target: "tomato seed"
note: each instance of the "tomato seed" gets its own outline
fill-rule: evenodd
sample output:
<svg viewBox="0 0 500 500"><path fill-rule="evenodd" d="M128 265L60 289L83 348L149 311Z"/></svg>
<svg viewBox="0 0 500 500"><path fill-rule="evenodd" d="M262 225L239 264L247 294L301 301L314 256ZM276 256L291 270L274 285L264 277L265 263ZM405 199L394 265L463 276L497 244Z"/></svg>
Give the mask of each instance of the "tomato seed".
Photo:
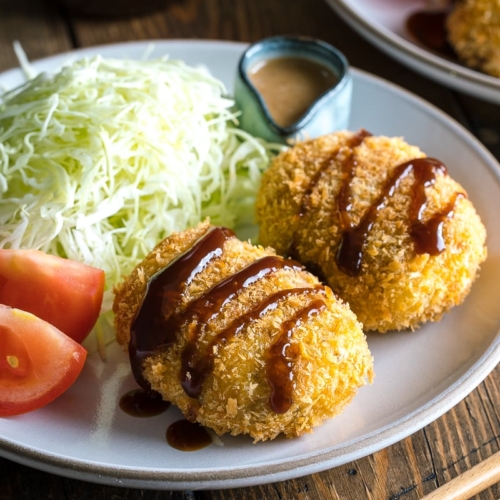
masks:
<svg viewBox="0 0 500 500"><path fill-rule="evenodd" d="M7 361L9 365L13 368L18 368L19 364L19 360L17 356L11 355L12 356L7 356Z"/></svg>

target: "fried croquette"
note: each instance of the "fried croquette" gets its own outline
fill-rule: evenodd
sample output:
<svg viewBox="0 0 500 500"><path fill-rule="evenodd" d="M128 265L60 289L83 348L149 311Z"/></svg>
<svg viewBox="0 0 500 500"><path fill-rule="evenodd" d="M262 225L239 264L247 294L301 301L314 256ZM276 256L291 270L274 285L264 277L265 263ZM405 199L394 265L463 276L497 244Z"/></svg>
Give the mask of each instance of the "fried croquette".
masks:
<svg viewBox="0 0 500 500"><path fill-rule="evenodd" d="M146 384L179 407L188 420L202 424L220 434L248 434L256 441L272 439L281 433L288 437L299 436L342 411L360 387L373 378L373 361L360 324L348 307L297 262L277 256L273 250L240 241L228 230L203 223L195 228L174 234L160 243L114 291L115 326L118 341L129 348L133 370L139 383ZM139 373L133 369L138 362Z"/></svg>
<svg viewBox="0 0 500 500"><path fill-rule="evenodd" d="M279 254L292 256L327 283L337 295L347 302L366 330L385 332L389 330L414 329L426 321L438 321L446 311L464 300L486 256L485 229L464 189L447 174L446 167L438 160L426 158L423 152L399 138L375 137L364 131L356 133L343 131L298 144L277 156L263 177L256 205L256 217L260 227L260 244L272 246Z"/></svg>
<svg viewBox="0 0 500 500"><path fill-rule="evenodd" d="M460 59L468 66L500 78L500 0L461 0L454 3L452 10L446 20L446 28L449 42Z"/></svg>

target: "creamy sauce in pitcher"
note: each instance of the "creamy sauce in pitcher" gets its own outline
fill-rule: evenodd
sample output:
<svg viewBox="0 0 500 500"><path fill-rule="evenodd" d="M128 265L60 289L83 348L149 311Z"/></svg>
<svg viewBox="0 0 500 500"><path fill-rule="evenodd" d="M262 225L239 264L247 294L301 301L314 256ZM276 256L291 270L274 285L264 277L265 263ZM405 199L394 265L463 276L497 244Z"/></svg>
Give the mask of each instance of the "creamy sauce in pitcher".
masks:
<svg viewBox="0 0 500 500"><path fill-rule="evenodd" d="M300 57L279 57L257 62L250 70L248 75L252 83L263 99L272 118L278 126L285 127L292 125L302 118L314 101L338 82L338 77L328 68L312 60Z"/></svg>

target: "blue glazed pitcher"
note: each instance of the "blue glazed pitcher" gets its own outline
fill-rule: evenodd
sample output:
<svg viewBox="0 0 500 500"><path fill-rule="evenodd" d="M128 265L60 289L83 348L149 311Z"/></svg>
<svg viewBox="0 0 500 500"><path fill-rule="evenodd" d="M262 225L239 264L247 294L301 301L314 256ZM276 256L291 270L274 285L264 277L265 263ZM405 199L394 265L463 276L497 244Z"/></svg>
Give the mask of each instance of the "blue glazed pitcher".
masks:
<svg viewBox="0 0 500 500"><path fill-rule="evenodd" d="M331 132L348 128L352 93L352 78L349 72L348 62L344 55L332 46L322 41L305 37L289 36L275 36L255 43L249 46L240 59L235 82L234 94L236 104L241 112L239 119L241 128L255 136L261 137L269 141L285 143L295 140L314 138ZM281 124L272 114L263 92L259 91L252 81L252 73L256 74L254 69L263 67L266 63L293 58L324 69L323 73L328 73L333 76L331 85L314 98L302 114L293 123ZM294 95L292 90L292 95L287 96L291 107L300 96Z"/></svg>

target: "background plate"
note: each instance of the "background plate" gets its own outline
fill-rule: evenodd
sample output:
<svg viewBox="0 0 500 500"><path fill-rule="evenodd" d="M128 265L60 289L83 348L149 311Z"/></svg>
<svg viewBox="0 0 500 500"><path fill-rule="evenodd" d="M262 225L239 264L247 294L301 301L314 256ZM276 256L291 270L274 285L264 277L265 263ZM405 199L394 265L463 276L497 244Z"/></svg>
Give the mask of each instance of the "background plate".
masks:
<svg viewBox="0 0 500 500"><path fill-rule="evenodd" d="M495 103L500 104L500 79L468 68L458 63L439 56L418 45L406 30L405 24L408 17L411 13L428 8L429 0L325 0L333 9L360 34L379 48L402 63L423 74L445 85L455 89Z"/></svg>
<svg viewBox="0 0 500 500"><path fill-rule="evenodd" d="M376 451L409 435L438 417L462 399L482 381L500 360L500 230L500 170L497 163L479 142L446 115L408 92L360 71L353 70L354 92L351 129L365 128L376 134L399 135L446 163L452 176L466 188L488 230L489 257L466 302L451 312L439 323L426 325L418 331L367 336L374 357L376 378L372 386L362 388L343 414L316 429L314 433L294 440L281 439L253 445L249 438L225 436L221 439L224 446L213 445L198 452L184 453L170 448L164 439L167 425L182 415L175 409L152 419L135 419L117 409L120 396L136 386L130 374L127 357L116 344L110 345L106 364L97 353L91 354L79 379L63 396L41 410L12 418L0 418L0 454L6 458L51 472L100 483L160 489L201 489L244 486L284 480L337 466ZM238 59L245 46L237 43L217 42L157 41L153 47L148 43L134 43L91 48L39 61L33 64L37 70L53 70L69 59L98 53L108 57L141 57L149 47L153 56L168 54L192 64L204 64L231 89ZM20 70L12 70L0 75L0 85L11 87L23 80Z"/></svg>

